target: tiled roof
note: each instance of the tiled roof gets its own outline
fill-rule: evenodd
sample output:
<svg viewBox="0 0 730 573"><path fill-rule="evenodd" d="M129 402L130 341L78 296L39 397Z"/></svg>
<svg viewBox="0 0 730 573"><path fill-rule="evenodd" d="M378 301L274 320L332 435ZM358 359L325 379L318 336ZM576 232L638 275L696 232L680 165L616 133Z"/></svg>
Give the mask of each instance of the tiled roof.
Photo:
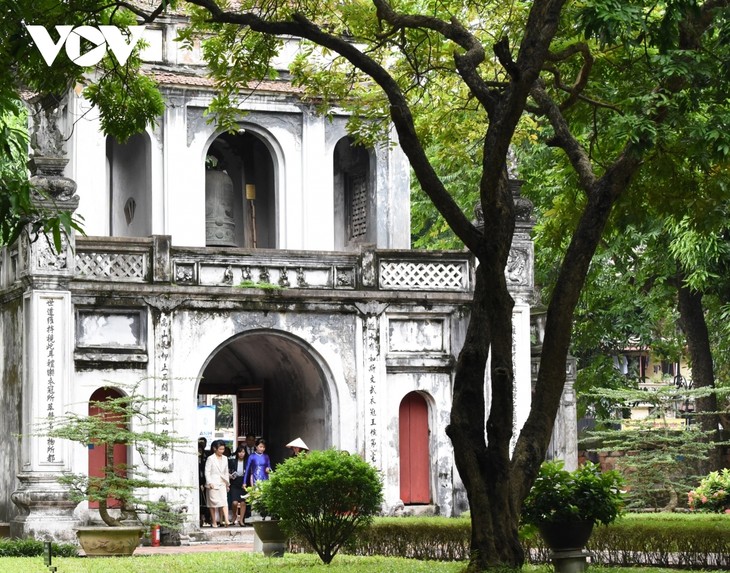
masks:
<svg viewBox="0 0 730 573"><path fill-rule="evenodd" d="M184 74L154 70L145 73L159 84L166 85L174 85L205 88L212 88L216 85L213 80L206 76L190 74ZM282 81L264 80L256 83L250 83L247 87L251 90L290 94L299 94L303 93L303 89L293 86L289 81Z"/></svg>

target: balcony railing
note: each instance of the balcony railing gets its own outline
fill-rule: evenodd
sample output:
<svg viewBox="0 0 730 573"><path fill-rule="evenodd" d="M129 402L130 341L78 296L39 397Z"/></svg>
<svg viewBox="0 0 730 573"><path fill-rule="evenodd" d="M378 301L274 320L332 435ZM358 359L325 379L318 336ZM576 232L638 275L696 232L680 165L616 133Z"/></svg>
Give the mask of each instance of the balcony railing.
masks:
<svg viewBox="0 0 730 573"><path fill-rule="evenodd" d="M215 248L187 248L171 247L168 237L142 238L77 237L76 242L74 280L131 283L171 282L179 285L209 287L251 286L305 289L468 292L473 288L473 265L471 256L462 252L435 252L400 250L365 250L357 252L291 251L286 250Z"/></svg>

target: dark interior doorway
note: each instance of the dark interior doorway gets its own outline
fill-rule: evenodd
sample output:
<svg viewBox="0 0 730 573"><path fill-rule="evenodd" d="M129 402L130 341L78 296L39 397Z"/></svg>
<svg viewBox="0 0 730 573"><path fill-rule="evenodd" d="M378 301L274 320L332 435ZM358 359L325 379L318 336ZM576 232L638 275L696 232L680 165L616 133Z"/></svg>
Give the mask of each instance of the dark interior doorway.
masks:
<svg viewBox="0 0 730 573"><path fill-rule="evenodd" d="M284 444L300 436L311 449L323 449L331 446L331 400L323 371L309 350L303 343L285 333L274 331L256 331L234 337L216 350L205 369L198 389L199 403L212 396L235 396L234 426L232 434L236 444L244 441L246 433L252 433L267 440L267 451L274 465L290 455Z"/></svg>

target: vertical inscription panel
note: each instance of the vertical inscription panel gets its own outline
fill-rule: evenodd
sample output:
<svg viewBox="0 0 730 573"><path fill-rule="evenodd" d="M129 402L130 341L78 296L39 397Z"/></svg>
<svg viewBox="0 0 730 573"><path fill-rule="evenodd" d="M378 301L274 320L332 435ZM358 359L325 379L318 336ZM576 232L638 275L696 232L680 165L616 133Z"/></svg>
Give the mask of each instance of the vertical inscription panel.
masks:
<svg viewBox="0 0 730 573"><path fill-rule="evenodd" d="M70 356L72 345L71 303L70 293L55 291L33 291L26 299L30 313L28 339L26 380L29 386L27 395L31 396L31 418L28 422L30 433L42 433L44 428L53 427L57 418L65 413L69 389L70 373ZM32 469L51 471L63 468L66 447L61 441L46 437L32 437L31 442L31 453L30 457Z"/></svg>

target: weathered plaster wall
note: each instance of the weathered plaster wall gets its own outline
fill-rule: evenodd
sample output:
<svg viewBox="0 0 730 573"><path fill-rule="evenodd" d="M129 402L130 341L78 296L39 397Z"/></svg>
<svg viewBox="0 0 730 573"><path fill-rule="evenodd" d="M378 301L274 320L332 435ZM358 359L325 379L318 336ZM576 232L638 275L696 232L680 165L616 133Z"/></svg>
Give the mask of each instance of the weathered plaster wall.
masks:
<svg viewBox="0 0 730 573"><path fill-rule="evenodd" d="M0 388L0 460L0 522L9 522L18 512L18 508L12 503L10 496L17 486L16 475L20 469L20 439L22 419L23 388L22 379L23 356L22 347L23 342L22 299L16 298L7 303L0 315L0 350L2 354Z"/></svg>

